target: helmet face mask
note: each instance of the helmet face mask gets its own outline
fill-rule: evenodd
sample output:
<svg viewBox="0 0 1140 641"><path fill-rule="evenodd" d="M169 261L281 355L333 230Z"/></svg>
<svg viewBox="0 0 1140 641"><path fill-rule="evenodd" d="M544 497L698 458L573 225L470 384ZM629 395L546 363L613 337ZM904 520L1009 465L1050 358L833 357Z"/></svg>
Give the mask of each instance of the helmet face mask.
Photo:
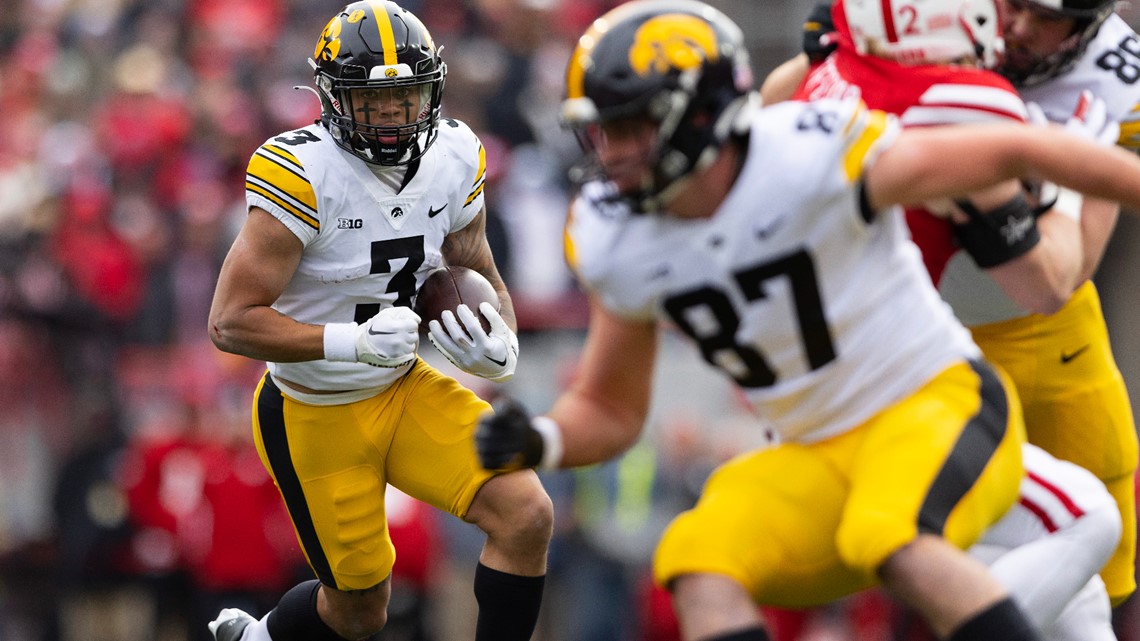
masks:
<svg viewBox="0 0 1140 641"><path fill-rule="evenodd" d="M971 60L978 66L989 69L996 68L1002 60L1004 44L995 0L841 0L855 46L860 53L891 59L906 65L946 63Z"/></svg>
<svg viewBox="0 0 1140 641"><path fill-rule="evenodd" d="M413 14L386 0L366 0L350 4L328 22L318 40L311 63L315 68L314 80L322 108L321 121L341 148L369 163L388 166L408 164L422 156L436 139L446 68L426 28Z"/></svg>
<svg viewBox="0 0 1140 641"><path fill-rule="evenodd" d="M694 171L708 164L734 132L734 121L752 93L752 72L740 28L720 12L696 0L635 0L619 6L598 19L580 39L567 70L567 91L561 114L563 125L575 131L588 157L589 173L609 178L597 155L599 144L604 144L605 136L599 135L615 123L641 119L651 127L640 129L654 133L646 137L648 148L642 157L643 174L635 189L628 178L622 180L620 198L629 202L636 212L660 209Z"/></svg>
<svg viewBox="0 0 1140 641"><path fill-rule="evenodd" d="M1037 16L1039 21L1072 21L1071 31L1050 51L1031 51L1014 41L1009 42L1010 54L998 70L1018 88L1029 88L1062 74L1073 68L1103 24L1115 11L1116 0L1000 0L1007 11L1027 11Z"/></svg>

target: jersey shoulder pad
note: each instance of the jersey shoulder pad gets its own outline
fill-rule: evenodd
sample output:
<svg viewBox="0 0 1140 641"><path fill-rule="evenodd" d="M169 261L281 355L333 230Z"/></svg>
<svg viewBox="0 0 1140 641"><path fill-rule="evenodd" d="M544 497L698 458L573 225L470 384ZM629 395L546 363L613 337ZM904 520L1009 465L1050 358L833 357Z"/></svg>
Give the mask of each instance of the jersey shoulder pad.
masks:
<svg viewBox="0 0 1140 641"><path fill-rule="evenodd" d="M564 231L564 254L567 265L587 287L605 271L614 241L621 229L632 214L627 204L614 198L613 187L600 181L592 181L584 184L575 198L571 202Z"/></svg>
<svg viewBox="0 0 1140 641"><path fill-rule="evenodd" d="M269 139L252 154L248 164L245 184L248 203L283 213L305 226L319 231L319 220L317 214L317 198L303 159L312 162L312 155L301 153L302 146L320 142L319 131L314 131L315 125L282 134Z"/></svg>
<svg viewBox="0 0 1140 641"><path fill-rule="evenodd" d="M822 99L804 102L790 101L768 106L759 111L753 126L749 156L768 171L777 172L783 176L796 176L805 184L821 180L831 184L837 166L844 184L856 183L878 154L892 143L900 129L897 118L883 111L869 109L859 97L839 99Z"/></svg>
<svg viewBox="0 0 1140 641"><path fill-rule="evenodd" d="M449 156L456 158L465 168L468 182L465 183L466 193L463 204L464 209L474 205L476 212L481 209L487 169L486 152L477 134L465 123L456 119L443 118L438 125L439 136L435 144L447 150Z"/></svg>

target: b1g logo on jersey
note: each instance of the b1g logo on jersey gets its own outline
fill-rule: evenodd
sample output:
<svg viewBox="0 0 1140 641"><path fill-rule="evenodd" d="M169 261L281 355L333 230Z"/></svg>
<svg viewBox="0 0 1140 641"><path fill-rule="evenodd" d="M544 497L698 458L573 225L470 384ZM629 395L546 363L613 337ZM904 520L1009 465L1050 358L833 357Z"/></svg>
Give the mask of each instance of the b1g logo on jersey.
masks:
<svg viewBox="0 0 1140 641"><path fill-rule="evenodd" d="M337 218L337 229L359 229L363 228L363 219L360 219Z"/></svg>

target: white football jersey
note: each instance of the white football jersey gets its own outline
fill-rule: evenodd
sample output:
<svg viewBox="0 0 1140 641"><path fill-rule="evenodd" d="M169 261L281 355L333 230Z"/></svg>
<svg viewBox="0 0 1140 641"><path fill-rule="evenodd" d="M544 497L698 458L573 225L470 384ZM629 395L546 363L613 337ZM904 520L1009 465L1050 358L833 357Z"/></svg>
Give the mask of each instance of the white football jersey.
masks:
<svg viewBox="0 0 1140 641"><path fill-rule="evenodd" d="M860 100L781 103L756 112L747 157L731 192L710 219L689 220L665 215L635 215L608 197L607 184L587 183L573 204L567 228L567 258L582 283L611 312L630 319L665 319L691 338L707 361L735 380L759 412L785 440L815 441L846 431L914 391L952 363L980 354L933 288L897 207L866 217L860 205L861 177L879 151L892 143L899 129L892 116L865 108Z"/></svg>
<svg viewBox="0 0 1140 641"><path fill-rule="evenodd" d="M383 308L400 305L410 307L427 273L442 264L441 246L446 235L463 228L482 210L486 153L476 135L462 122L445 119L439 125L439 137L420 160L418 170L398 192L378 178L365 162L338 147L323 126L313 125L271 138L254 153L248 166L246 187L247 205L264 209L286 225L304 243L303 255L294 275L273 308L303 323L365 322ZM361 363L332 362L321 360L296 363L268 363L271 374L317 390L354 390L386 386L411 368L385 369Z"/></svg>
<svg viewBox="0 0 1140 641"><path fill-rule="evenodd" d="M1048 118L1055 122L1064 123L1069 119L1077 103L1081 91L1087 89L1106 102L1108 117L1121 123L1121 133L1118 145L1140 152L1140 38L1119 15L1112 15L1107 19L1074 67L1067 72L1033 87L1020 90L1023 99L1040 105Z"/></svg>

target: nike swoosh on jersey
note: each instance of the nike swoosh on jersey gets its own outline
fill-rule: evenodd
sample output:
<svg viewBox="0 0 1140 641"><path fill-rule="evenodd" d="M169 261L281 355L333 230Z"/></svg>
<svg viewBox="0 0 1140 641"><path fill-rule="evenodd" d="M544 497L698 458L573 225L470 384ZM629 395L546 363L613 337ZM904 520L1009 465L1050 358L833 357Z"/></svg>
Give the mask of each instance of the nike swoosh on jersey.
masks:
<svg viewBox="0 0 1140 641"><path fill-rule="evenodd" d="M446 208L447 204L446 203L438 209L432 209L430 206L427 214L429 218L433 218Z"/></svg>
<svg viewBox="0 0 1140 641"><path fill-rule="evenodd" d="M1087 344L1071 352L1061 352L1061 360L1062 364L1067 364L1082 354L1091 347Z"/></svg>

